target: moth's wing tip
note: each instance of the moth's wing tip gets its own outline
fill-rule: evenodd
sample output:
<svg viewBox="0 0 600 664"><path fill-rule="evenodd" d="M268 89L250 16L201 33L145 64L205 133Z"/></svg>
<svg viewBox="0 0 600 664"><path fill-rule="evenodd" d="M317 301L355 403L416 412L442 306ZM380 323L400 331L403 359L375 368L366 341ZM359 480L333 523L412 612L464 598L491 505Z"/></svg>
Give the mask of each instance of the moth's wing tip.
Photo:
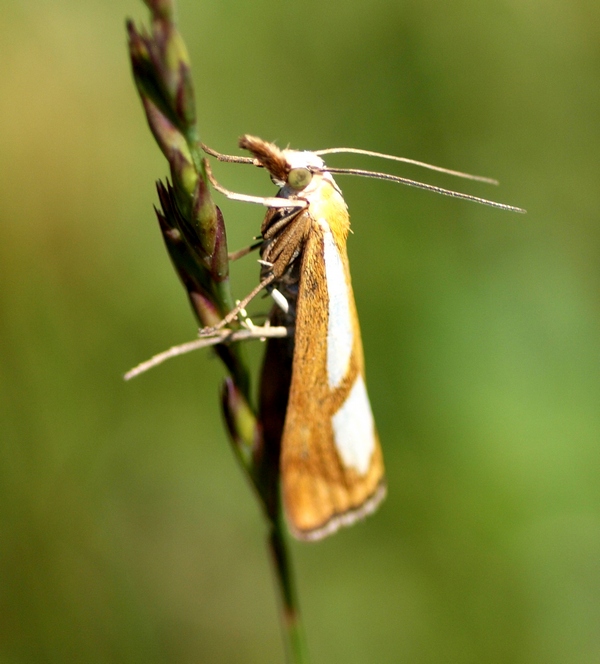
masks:
<svg viewBox="0 0 600 664"><path fill-rule="evenodd" d="M387 486L384 478L382 477L376 487L375 490L364 502L358 506L350 508L346 511L332 515L323 523L313 528L307 529L303 529L297 528L288 518L288 527L294 538L303 541L312 542L321 540L335 533L343 527L351 526L355 523L363 520L369 515L375 512L380 504L384 499L387 493Z"/></svg>

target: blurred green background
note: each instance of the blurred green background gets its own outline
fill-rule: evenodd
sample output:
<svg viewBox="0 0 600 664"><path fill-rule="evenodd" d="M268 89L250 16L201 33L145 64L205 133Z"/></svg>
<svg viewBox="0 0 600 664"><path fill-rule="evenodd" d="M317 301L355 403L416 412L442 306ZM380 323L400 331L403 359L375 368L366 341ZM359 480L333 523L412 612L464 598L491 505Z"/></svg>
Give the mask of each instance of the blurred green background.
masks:
<svg viewBox="0 0 600 664"><path fill-rule="evenodd" d="M203 140L222 152L235 152L237 137L246 132L301 149L355 145L500 178L500 189L350 156L330 157L328 163L393 171L528 208L524 217L381 182L338 177L350 207L354 231L349 248L365 346L370 394L386 457L390 495L376 516L320 544L292 544L313 663L585 664L600 661L600 271L600 8L596 0L470 2L309 0L302 2L179 0L179 23L192 55ZM0 663L277 663L284 658L259 509L227 446L216 397L223 367L205 351L173 361L126 385L120 377L127 368L171 345L194 337L194 320L162 245L152 207L156 200L154 181L168 170L150 135L133 86L126 54L124 18L148 21L145 6L135 0L1 0L0 39ZM259 227L263 209L222 200L232 250L244 246ZM274 191L263 171L217 164L216 176L232 190L266 195ZM251 257L234 267L234 289L239 298L257 281L257 266Z"/></svg>

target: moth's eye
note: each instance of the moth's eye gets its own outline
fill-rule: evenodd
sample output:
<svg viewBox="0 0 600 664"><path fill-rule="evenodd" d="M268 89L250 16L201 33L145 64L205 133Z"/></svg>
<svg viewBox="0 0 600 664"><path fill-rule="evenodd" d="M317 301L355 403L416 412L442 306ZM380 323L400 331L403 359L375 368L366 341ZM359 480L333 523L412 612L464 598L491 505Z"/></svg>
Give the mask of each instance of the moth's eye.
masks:
<svg viewBox="0 0 600 664"><path fill-rule="evenodd" d="M312 177L312 173L306 168L294 168L290 170L287 179L287 184L291 187L296 190L301 190L305 188L311 181Z"/></svg>

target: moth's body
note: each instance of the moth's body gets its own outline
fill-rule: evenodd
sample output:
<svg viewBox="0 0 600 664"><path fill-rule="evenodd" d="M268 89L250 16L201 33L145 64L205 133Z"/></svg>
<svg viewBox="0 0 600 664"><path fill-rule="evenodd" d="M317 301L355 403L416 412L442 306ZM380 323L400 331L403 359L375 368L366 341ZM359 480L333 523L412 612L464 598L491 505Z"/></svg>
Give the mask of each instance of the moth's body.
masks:
<svg viewBox="0 0 600 664"><path fill-rule="evenodd" d="M275 307L271 315L271 323L295 328L293 340L269 340L263 372L261 392L261 420L265 423L266 444L281 444L281 478L284 506L293 535L303 539L319 539L373 511L385 495L382 454L365 386L363 352L346 251L346 242L350 225L347 207L339 189L321 159L313 153L278 149L272 145L251 137L244 137L245 145L271 172L276 182L284 183L277 196L292 201L306 201L306 208L270 208L262 226L263 243L261 249L263 279L273 274L269 288L275 288L286 298L288 311ZM282 178L296 169L310 169L310 181L304 188L292 187ZM275 165L261 158L267 153L283 161Z"/></svg>
<svg viewBox="0 0 600 664"><path fill-rule="evenodd" d="M434 166L406 158L353 148L331 148L313 153L283 150L258 138L246 135L240 139L240 146L253 153L254 158L223 155L202 144L204 151L222 161L252 164L267 169L280 189L277 197L260 197L230 192L213 179L207 160L204 164L206 174L215 189L231 199L262 204L269 208L262 226L261 261L263 266L260 284L216 325L202 329L200 340L170 349L127 373L128 379L173 356L199 347L243 339L269 337L263 365L260 393L260 416L264 446L258 446L254 453L268 456L260 481L277 485L280 475L284 504L291 531L301 539L320 539L374 511L385 495L382 454L365 386L363 352L347 257L346 242L350 224L346 204L331 172L383 179L506 210L525 213L523 209L390 174L358 169L327 169L319 155L348 152L409 163L456 176L497 184L494 180ZM269 317L271 328L233 329L220 333L264 287L271 291L276 304ZM287 327L295 329L292 337L281 336ZM236 254L246 255L256 245ZM278 505L268 505L274 515Z"/></svg>

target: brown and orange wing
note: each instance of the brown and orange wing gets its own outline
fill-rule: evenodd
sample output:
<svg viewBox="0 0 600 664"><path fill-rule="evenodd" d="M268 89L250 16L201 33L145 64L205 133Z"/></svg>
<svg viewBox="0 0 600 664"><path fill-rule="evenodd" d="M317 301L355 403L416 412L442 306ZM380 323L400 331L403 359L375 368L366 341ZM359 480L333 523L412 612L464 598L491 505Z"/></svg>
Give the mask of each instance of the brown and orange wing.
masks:
<svg viewBox="0 0 600 664"><path fill-rule="evenodd" d="M364 359L356 308L351 287L345 243L336 241L326 227L315 223L303 251L298 297L291 383L282 440L281 459L283 498L290 529L299 539L319 539L336 531L341 525L349 525L374 510L385 495L384 470L381 448L364 385ZM330 297L338 297L342 289L342 297L347 297L347 311L342 307L350 326L351 345L347 351L337 349L336 329L330 323L331 310ZM335 251L339 253L340 266L336 273L327 268L326 261L335 262ZM345 370L332 378L337 352ZM345 286L338 282L340 278L345 279Z"/></svg>

